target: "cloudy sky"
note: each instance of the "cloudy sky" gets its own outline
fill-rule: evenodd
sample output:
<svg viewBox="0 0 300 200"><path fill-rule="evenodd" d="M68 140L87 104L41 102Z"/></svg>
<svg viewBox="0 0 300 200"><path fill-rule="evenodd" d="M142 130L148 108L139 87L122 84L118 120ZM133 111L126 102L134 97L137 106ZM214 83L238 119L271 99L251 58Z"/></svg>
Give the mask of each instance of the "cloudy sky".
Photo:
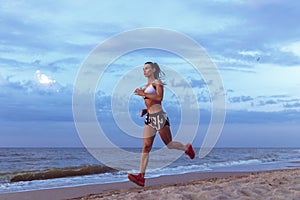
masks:
<svg viewBox="0 0 300 200"><path fill-rule="evenodd" d="M99 1L43 1L0 0L0 128L0 147L41 147L80 147L82 144L75 127L72 110L72 98L74 86L78 73L88 55L100 44L110 38L125 31L148 27L154 27L176 31L191 38L204 48L211 59L216 65L223 82L226 99L226 119L222 133L216 146L223 147L300 147L300 78L300 25L299 21L300 5L297 1L264 0L266 1L250 0L154 1L111 1L106 3ZM144 62L151 60L176 71L181 74L194 90L200 107L200 115L199 130L193 143L197 146L201 145L210 120L210 96L203 80L193 72L193 68L181 58L158 50L145 49L127 54L115 60L107 70L95 93L95 106L98 118L106 132L113 132L111 137L118 145L129 146L140 146L140 142L126 138L122 132L116 125L111 114L111 91L124 73L142 66ZM170 89L165 96L164 105L170 116L174 133L180 121L179 103L174 92ZM139 111L143 106L142 100L132 96L128 99L130 115L135 124L142 126L143 120L137 116ZM169 88L181 88L182 84L173 82L172 77L165 76L170 81ZM142 70L137 76L143 77Z"/></svg>

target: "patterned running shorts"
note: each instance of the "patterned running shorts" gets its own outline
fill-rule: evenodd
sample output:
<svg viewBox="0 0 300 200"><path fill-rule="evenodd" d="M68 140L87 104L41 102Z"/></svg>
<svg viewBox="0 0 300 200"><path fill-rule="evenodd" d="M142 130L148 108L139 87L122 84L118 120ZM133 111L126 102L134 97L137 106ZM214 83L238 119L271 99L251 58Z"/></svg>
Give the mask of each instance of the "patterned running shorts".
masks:
<svg viewBox="0 0 300 200"><path fill-rule="evenodd" d="M147 113L145 120L145 124L150 126L158 131L163 128L167 125L170 126L169 119L167 116L166 112L162 111L159 112L151 114Z"/></svg>

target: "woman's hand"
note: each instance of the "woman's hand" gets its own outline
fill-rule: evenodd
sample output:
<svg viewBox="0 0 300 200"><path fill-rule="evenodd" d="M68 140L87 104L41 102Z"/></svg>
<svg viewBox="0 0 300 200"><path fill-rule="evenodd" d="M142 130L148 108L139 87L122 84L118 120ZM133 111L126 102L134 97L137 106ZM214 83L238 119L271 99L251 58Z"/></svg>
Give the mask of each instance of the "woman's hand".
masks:
<svg viewBox="0 0 300 200"><path fill-rule="evenodd" d="M137 89L136 88L134 92L136 94L134 95L145 96L145 94L143 90L144 89L138 88Z"/></svg>
<svg viewBox="0 0 300 200"><path fill-rule="evenodd" d="M141 112L141 117L142 117L146 114L148 113L147 109L143 109Z"/></svg>

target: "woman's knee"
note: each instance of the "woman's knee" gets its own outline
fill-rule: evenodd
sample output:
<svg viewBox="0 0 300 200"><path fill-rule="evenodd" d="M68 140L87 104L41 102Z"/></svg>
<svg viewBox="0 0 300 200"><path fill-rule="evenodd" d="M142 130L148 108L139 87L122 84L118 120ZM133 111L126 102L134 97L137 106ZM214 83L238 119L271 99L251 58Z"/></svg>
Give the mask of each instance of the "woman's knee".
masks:
<svg viewBox="0 0 300 200"><path fill-rule="evenodd" d="M151 150L152 149L152 145L146 144L144 144L142 150L143 153L149 153Z"/></svg>
<svg viewBox="0 0 300 200"><path fill-rule="evenodd" d="M174 147L173 143L171 141L167 144L166 145L168 149L173 149Z"/></svg>

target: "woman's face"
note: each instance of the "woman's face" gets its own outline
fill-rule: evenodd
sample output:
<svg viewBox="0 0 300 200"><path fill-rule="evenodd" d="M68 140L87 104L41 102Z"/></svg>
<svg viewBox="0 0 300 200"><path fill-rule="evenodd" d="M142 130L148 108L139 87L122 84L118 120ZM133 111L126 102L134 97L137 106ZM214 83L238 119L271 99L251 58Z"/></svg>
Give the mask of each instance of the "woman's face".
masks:
<svg viewBox="0 0 300 200"><path fill-rule="evenodd" d="M153 76L153 75L155 71L154 67L153 69L152 66L149 64L145 64L143 68L144 74L145 77L149 77Z"/></svg>

